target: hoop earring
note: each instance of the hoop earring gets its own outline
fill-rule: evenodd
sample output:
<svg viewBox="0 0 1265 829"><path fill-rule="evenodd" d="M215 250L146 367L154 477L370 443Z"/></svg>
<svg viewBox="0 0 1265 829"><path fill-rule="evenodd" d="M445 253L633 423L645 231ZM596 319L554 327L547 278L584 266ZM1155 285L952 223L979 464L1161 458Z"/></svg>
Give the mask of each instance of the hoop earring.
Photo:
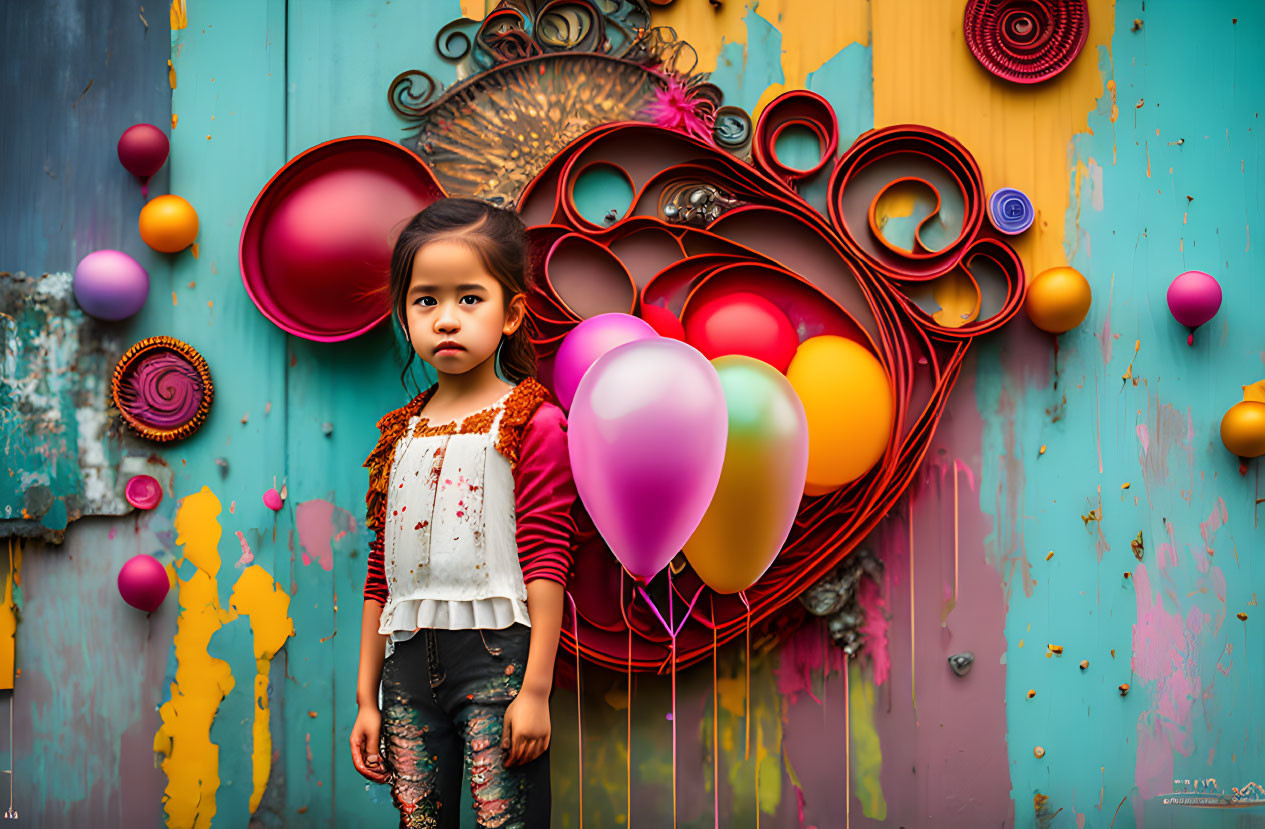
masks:
<svg viewBox="0 0 1265 829"><path fill-rule="evenodd" d="M504 370L502 365L501 358L507 339L506 335L503 335L495 353L494 364L494 369L497 376L506 382L510 382L505 376Z"/></svg>

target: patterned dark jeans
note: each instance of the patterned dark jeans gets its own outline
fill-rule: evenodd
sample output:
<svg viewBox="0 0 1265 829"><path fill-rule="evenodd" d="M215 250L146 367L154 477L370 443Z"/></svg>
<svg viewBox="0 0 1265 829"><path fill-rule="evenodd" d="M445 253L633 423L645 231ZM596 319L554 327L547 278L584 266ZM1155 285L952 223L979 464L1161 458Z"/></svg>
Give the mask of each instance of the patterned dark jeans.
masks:
<svg viewBox="0 0 1265 829"><path fill-rule="evenodd" d="M529 763L505 767L508 752L500 748L505 710L521 688L530 638L530 627L517 623L503 629L424 629L397 645L382 669L382 727L383 755L389 767L392 797L400 812L402 829L459 829L463 763L473 767L470 781L477 826L505 829L544 829L550 825L550 762L548 749Z"/></svg>

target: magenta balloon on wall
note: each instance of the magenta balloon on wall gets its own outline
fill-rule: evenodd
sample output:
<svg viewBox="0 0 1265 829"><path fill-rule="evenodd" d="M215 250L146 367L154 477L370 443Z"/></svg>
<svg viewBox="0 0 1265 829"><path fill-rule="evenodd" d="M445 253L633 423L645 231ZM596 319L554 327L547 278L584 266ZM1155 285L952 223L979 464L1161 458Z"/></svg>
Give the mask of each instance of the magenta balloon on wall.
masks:
<svg viewBox="0 0 1265 829"><path fill-rule="evenodd" d="M153 612L161 605L169 589L170 584L166 568L155 557L145 554L139 554L128 560L119 571L118 580L118 589L123 599L130 605L146 612Z"/></svg>
<svg viewBox="0 0 1265 829"><path fill-rule="evenodd" d="M564 409L570 409L577 388L582 377L598 358L618 346L635 341L657 338L658 334L652 326L643 319L624 313L613 312L594 316L582 321L567 333L559 347L554 364L553 387L556 396Z"/></svg>
<svg viewBox="0 0 1265 829"><path fill-rule="evenodd" d="M169 139L160 128L148 123L140 123L128 128L119 139L117 150L120 161L125 168L141 179L143 196L148 197L148 179L160 169L168 157L169 151Z"/></svg>
<svg viewBox="0 0 1265 829"><path fill-rule="evenodd" d="M1170 310L1177 321L1192 330L1188 337L1188 344L1193 346L1193 329L1209 321L1218 312L1222 299L1222 290L1216 279L1206 272L1192 270L1181 274L1172 281L1167 292L1167 299Z"/></svg>
<svg viewBox="0 0 1265 829"><path fill-rule="evenodd" d="M86 313L99 319L117 321L132 316L142 308L147 299L149 288L149 278L146 270L132 256L117 250L106 249L93 252L84 257L76 268L73 278L73 291L77 302Z"/></svg>
<svg viewBox="0 0 1265 829"><path fill-rule="evenodd" d="M601 535L627 571L643 584L666 566L689 539L708 508L720 478L727 438L728 422L724 392L716 370L699 351L681 341L659 337L620 345L597 359L579 382L568 420L569 453L578 494Z"/></svg>

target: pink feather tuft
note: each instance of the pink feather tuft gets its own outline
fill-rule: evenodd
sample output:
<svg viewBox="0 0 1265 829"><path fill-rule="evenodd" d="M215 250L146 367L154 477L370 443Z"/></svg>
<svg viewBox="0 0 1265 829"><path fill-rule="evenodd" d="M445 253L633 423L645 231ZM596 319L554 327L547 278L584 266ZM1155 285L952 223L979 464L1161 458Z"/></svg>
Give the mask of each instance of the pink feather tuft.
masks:
<svg viewBox="0 0 1265 829"><path fill-rule="evenodd" d="M714 144L711 128L698 111L703 107L702 102L691 99L688 88L674 78L669 78L667 88L655 89L654 100L645 107L641 115L657 126L680 132L709 144Z"/></svg>

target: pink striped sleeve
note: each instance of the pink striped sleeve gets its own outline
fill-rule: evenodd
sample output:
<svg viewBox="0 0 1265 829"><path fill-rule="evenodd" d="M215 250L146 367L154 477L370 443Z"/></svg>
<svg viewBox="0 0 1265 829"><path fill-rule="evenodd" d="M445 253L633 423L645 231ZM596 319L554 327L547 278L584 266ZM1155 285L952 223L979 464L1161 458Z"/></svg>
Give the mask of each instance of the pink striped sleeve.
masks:
<svg viewBox="0 0 1265 829"><path fill-rule="evenodd" d="M564 413L555 405L544 401L525 426L518 461L514 472L518 551L525 584L539 578L551 579L565 585L573 562L572 544L577 530L572 511L577 495L570 468Z"/></svg>

